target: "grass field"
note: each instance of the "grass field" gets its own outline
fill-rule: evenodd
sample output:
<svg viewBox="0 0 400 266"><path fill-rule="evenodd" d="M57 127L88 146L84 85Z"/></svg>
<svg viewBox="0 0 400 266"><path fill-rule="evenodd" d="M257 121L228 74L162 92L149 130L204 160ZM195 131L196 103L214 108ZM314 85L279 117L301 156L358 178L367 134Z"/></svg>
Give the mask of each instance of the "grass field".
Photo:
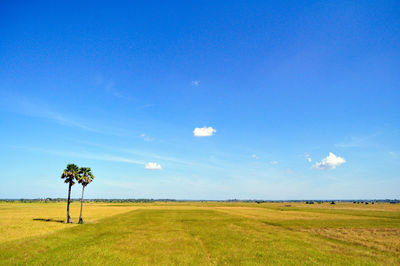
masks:
<svg viewBox="0 0 400 266"><path fill-rule="evenodd" d="M85 224L81 225L76 224L79 213L79 203L72 203L72 214L75 224L64 224L66 203L0 203L0 265L28 264L33 265L70 265L87 264L108 265L157 264L224 265L306 264L311 265L342 264L375 265L400 265L400 204L377 204L369 205L346 203L331 205L327 203L308 205L301 203L252 203L186 202L154 203L132 204L86 203L84 207Z"/></svg>

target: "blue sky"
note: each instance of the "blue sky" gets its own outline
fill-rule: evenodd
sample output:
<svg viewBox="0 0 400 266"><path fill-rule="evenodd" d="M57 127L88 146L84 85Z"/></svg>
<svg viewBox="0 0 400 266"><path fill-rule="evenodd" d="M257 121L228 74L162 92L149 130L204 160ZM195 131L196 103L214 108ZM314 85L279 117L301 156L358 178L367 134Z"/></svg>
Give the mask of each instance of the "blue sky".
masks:
<svg viewBox="0 0 400 266"><path fill-rule="evenodd" d="M86 190L87 198L263 199L317 199L400 198L400 3L396 1L197 1L135 1L48 2L2 1L0 8L0 164L0 198L67 197L67 187L59 177L68 162L91 167L96 179ZM78 197L81 189L74 185L73 196Z"/></svg>

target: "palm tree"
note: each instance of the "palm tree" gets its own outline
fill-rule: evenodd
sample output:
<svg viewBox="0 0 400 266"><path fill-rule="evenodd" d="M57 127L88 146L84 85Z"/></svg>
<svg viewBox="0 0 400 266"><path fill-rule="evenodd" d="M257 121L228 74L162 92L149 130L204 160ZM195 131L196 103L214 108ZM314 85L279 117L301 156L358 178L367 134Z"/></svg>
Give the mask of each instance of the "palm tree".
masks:
<svg viewBox="0 0 400 266"><path fill-rule="evenodd" d="M65 179L65 183L68 183L69 185L68 193L67 210L67 223L73 223L71 222L70 211L70 200L71 188L75 183L75 181L74 181L78 176L79 169L77 165L73 164L68 164L61 177L63 179Z"/></svg>
<svg viewBox="0 0 400 266"><path fill-rule="evenodd" d="M94 177L92 173L91 174L91 169L87 167L83 167L79 169L79 173L78 182L79 183L82 185L82 191L81 206L79 222L81 224L83 224L82 213L83 206L84 192L85 187L93 181Z"/></svg>

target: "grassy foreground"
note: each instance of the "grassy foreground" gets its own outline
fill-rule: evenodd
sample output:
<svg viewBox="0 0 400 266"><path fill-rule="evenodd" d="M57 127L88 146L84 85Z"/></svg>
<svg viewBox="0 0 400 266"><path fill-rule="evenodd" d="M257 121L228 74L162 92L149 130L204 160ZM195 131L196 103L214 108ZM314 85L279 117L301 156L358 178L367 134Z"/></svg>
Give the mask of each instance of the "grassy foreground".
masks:
<svg viewBox="0 0 400 266"><path fill-rule="evenodd" d="M99 265L134 264L195 264L261 265L270 264L301 264L324 265L328 264L395 265L400 264L400 205L381 204L367 205L344 203L333 205L327 203L310 205L299 203L219 203L215 202L161 203L129 204L87 203L84 208L85 225L61 223L65 218L65 203L0 203L0 265L28 264L33 265L62 265L95 264ZM78 219L79 204L72 203L72 217Z"/></svg>

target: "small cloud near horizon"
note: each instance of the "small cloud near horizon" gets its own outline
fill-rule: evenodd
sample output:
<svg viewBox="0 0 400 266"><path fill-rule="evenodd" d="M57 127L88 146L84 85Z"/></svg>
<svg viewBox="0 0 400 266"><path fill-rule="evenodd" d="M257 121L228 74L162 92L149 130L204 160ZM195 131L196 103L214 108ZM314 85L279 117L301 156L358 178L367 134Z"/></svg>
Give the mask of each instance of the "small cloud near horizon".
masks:
<svg viewBox="0 0 400 266"><path fill-rule="evenodd" d="M145 169L148 170L162 170L162 166L159 164L155 162L148 162L147 164L146 162Z"/></svg>
<svg viewBox="0 0 400 266"><path fill-rule="evenodd" d="M205 127L201 128L195 128L193 131L194 136L197 137L207 137L212 136L215 132L216 134L216 129L215 129L211 127Z"/></svg>
<svg viewBox="0 0 400 266"><path fill-rule="evenodd" d="M328 156L321 160L321 162L316 162L312 167L320 170L332 170L344 163L347 161L344 158L337 156L331 152L330 152Z"/></svg>
<svg viewBox="0 0 400 266"><path fill-rule="evenodd" d="M279 163L278 161L274 160L273 160L269 162L271 165L275 165Z"/></svg>
<svg viewBox="0 0 400 266"><path fill-rule="evenodd" d="M252 154L251 157L255 159L259 159L259 158L256 154Z"/></svg>

